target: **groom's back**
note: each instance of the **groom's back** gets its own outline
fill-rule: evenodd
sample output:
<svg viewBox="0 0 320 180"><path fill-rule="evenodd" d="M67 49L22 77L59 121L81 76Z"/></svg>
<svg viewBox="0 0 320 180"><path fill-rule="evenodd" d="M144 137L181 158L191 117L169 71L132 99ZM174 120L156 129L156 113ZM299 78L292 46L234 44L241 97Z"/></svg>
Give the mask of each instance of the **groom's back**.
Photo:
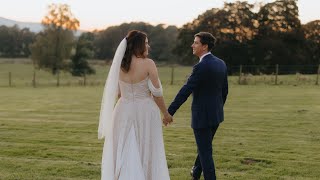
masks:
<svg viewBox="0 0 320 180"><path fill-rule="evenodd" d="M202 96L206 95L212 96L221 94L225 81L227 70L225 63L220 59L212 55L209 56L204 58L200 66L200 62L199 64L202 72L202 77L198 85L195 89L193 93L194 93L194 96Z"/></svg>
<svg viewBox="0 0 320 180"><path fill-rule="evenodd" d="M202 61L198 64L201 72L201 77L199 82L197 86L193 92L193 96L192 109L193 115L192 128L198 128L211 127L216 125L223 121L223 107L225 99L224 100L227 89L226 84L227 69L225 63L220 59L212 55L207 55L209 56L204 57Z"/></svg>

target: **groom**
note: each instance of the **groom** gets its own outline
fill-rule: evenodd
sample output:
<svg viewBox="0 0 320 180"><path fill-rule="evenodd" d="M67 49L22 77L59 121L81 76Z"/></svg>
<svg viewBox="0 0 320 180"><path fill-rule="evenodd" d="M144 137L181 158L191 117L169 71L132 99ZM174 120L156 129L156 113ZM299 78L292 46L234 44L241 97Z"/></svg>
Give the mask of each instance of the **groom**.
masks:
<svg viewBox="0 0 320 180"><path fill-rule="evenodd" d="M198 154L191 172L192 180L200 179L202 171L205 180L215 180L216 178L214 162L212 156L212 141L219 125L224 119L223 107L227 97L228 91L227 72L227 68L224 61L212 55L210 51L214 48L216 40L214 36L207 32L201 32L194 35L194 41L192 45L193 54L199 57L199 62L193 68L192 73L184 86L180 90L171 104L168 109L169 113L173 116L179 108L187 99L192 92L193 94L193 98L191 110L192 110L192 119L191 126L193 130L196 141Z"/></svg>

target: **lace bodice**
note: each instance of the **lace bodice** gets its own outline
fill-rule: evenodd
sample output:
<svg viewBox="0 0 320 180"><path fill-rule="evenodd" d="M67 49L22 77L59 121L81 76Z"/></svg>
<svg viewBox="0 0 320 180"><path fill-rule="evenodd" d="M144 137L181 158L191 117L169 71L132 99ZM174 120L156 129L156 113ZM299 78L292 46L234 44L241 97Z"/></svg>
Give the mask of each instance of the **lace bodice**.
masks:
<svg viewBox="0 0 320 180"><path fill-rule="evenodd" d="M158 97L162 96L162 89L160 81L159 80L160 86L160 88L155 88L150 79L148 77L143 80L137 83L129 83L119 80L119 84L121 95L122 98L126 100L130 100L130 101L146 99L147 98L151 98L151 94Z"/></svg>

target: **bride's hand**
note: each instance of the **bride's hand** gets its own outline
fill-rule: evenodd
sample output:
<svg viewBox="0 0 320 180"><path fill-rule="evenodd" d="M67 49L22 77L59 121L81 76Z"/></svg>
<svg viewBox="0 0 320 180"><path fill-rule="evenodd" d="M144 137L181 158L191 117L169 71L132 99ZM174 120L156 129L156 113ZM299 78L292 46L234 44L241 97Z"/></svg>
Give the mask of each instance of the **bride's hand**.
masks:
<svg viewBox="0 0 320 180"><path fill-rule="evenodd" d="M164 114L163 120L163 124L166 126L171 123L173 122L173 118L168 112Z"/></svg>

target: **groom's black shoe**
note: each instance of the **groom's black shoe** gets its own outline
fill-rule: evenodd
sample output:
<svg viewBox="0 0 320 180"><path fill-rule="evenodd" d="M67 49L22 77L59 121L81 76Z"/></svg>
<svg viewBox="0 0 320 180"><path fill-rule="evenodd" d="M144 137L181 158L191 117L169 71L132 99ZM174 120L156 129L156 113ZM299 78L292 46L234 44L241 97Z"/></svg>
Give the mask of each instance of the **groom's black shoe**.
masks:
<svg viewBox="0 0 320 180"><path fill-rule="evenodd" d="M199 178L192 177L191 180L199 180Z"/></svg>
<svg viewBox="0 0 320 180"><path fill-rule="evenodd" d="M199 180L200 178L193 177L191 174L191 180Z"/></svg>
<svg viewBox="0 0 320 180"><path fill-rule="evenodd" d="M191 180L199 180L201 178L194 177L194 171L195 167L192 167L191 171L190 172L191 178L192 176Z"/></svg>

